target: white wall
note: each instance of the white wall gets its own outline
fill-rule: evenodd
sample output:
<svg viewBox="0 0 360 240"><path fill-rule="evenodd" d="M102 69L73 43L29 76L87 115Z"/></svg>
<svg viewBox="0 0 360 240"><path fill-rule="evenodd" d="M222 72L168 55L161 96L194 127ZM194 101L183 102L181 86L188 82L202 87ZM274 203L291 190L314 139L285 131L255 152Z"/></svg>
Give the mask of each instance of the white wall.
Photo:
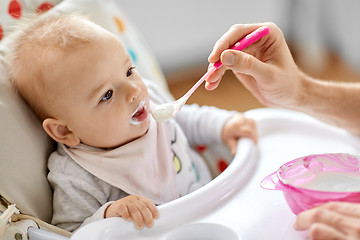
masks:
<svg viewBox="0 0 360 240"><path fill-rule="evenodd" d="M322 50L330 50L336 53L360 74L360 49L359 45L360 39L360 13L359 15L360 4L360 0L292 0L292 8L290 30L287 37L298 44L303 45L303 54L308 55L307 57L309 64L320 64L324 59L314 57L313 49L318 52Z"/></svg>
<svg viewBox="0 0 360 240"><path fill-rule="evenodd" d="M289 0L221 0L223 1L207 0L177 1L164 0L113 0L118 3L132 21L133 21L149 44L152 49L164 72L169 72L187 67L193 64L206 63L208 55L217 39L230 28L230 26L236 23L248 23L272 21L276 23L285 31L287 30Z"/></svg>

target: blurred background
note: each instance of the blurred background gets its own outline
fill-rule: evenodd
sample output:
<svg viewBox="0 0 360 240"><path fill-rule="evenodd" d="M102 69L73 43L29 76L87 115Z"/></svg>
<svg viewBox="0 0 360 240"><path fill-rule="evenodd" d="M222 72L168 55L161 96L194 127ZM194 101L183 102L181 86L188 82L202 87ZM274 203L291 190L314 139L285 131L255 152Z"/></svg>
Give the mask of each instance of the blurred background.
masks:
<svg viewBox="0 0 360 240"><path fill-rule="evenodd" d="M175 98L182 96L202 75L207 70L207 58L216 40L234 24L239 23L275 22L282 29L296 61L302 70L313 76L319 77L326 80L347 81L360 81L360 61L360 16L358 12L360 8L360 0L254 0L250 1L232 0L217 1L211 0L181 1L169 1L163 0L141 1L115 0L137 27L153 51L167 79L171 91ZM253 108L262 107L232 75L231 73L227 73L219 88L209 93L201 86L190 99L189 103L196 102L202 105L213 105L232 110L246 111Z"/></svg>
<svg viewBox="0 0 360 240"><path fill-rule="evenodd" d="M235 0L216 1L212 0L180 1L155 0L147 1L139 1L117 0L121 7L128 16L135 24L149 44L152 49L164 72L167 73L186 68L206 62L207 58L216 40L235 23L248 23L269 21L273 21L281 24L283 28L286 28L288 8L291 1L285 0L253 0L249 1Z"/></svg>

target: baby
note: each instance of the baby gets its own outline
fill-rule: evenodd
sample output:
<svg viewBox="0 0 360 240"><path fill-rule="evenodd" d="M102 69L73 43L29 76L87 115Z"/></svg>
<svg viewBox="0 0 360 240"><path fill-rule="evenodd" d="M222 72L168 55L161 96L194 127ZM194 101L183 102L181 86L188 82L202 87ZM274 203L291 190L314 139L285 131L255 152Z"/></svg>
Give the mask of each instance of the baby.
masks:
<svg viewBox="0 0 360 240"><path fill-rule="evenodd" d="M48 162L49 173L48 179L54 191L53 200L54 209L52 223L66 230L73 231L82 225L95 220L112 217L119 217L134 221L136 228L151 227L159 215L156 205L171 201L199 188L211 180L209 171L203 159L190 147L199 144L227 144L234 154L236 150L236 143L240 137L248 137L257 142L256 127L253 120L245 118L242 114L205 106L185 105L176 118L164 123L157 123L148 112L153 107L169 101L154 83L143 79L135 69L130 58L121 42L110 32L78 15L67 15L48 12L30 21L9 37L9 51L7 55L9 79L40 120L44 129L49 136L58 143L57 148L50 156Z"/></svg>

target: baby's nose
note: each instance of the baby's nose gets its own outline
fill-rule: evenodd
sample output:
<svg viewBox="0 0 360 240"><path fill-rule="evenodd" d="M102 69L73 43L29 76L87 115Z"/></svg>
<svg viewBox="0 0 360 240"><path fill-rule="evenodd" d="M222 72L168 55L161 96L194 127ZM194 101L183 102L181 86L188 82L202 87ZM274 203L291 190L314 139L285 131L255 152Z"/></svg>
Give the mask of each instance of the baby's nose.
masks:
<svg viewBox="0 0 360 240"><path fill-rule="evenodd" d="M139 95L141 91L139 87L138 86L134 84L130 84L128 90L127 99L128 97L128 102L131 103L135 101Z"/></svg>

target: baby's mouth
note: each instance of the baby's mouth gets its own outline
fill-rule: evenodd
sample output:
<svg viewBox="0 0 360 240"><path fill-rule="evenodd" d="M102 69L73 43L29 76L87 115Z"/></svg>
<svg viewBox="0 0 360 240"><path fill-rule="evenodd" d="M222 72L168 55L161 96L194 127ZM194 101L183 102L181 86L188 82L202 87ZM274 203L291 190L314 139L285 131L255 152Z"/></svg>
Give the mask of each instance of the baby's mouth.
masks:
<svg viewBox="0 0 360 240"><path fill-rule="evenodd" d="M139 105L132 115L131 120L130 118L130 123L133 124L139 124L144 121L147 117L148 113L146 109L145 102L143 99L139 104Z"/></svg>

